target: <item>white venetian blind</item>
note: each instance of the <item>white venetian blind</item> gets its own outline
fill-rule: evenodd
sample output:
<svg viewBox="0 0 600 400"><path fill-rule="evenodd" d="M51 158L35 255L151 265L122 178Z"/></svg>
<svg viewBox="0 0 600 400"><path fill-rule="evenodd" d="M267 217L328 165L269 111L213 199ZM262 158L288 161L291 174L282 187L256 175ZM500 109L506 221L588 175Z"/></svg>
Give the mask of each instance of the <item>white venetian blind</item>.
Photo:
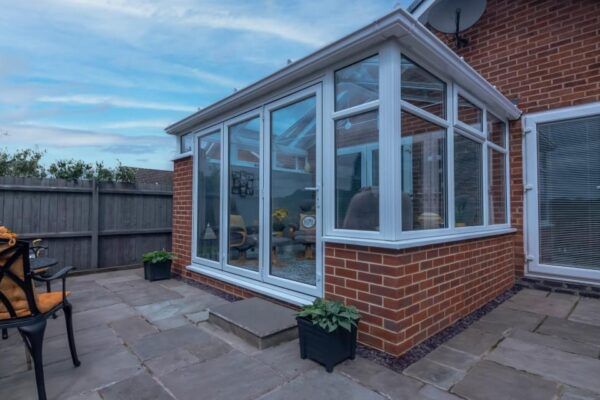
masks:
<svg viewBox="0 0 600 400"><path fill-rule="evenodd" d="M600 115L538 125L538 188L540 263L548 265L595 269L600 269Z"/></svg>

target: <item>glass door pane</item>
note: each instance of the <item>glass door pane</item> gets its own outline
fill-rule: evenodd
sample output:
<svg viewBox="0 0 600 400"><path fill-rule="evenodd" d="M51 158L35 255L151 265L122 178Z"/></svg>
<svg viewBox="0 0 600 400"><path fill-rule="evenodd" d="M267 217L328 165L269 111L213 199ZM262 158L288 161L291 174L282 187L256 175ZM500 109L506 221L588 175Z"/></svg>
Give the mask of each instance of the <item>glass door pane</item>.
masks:
<svg viewBox="0 0 600 400"><path fill-rule="evenodd" d="M220 213L220 184L221 140L220 131L203 136L198 139L198 148L197 163L198 173L197 238L196 255L197 257L214 261L219 261Z"/></svg>
<svg viewBox="0 0 600 400"><path fill-rule="evenodd" d="M229 164L228 173L228 216L229 220L228 229L228 265L257 272L259 268L259 251L260 189L259 183L260 165L260 121L259 116L230 126L228 130L229 148L228 160Z"/></svg>
<svg viewBox="0 0 600 400"><path fill-rule="evenodd" d="M316 264L315 249L317 241L317 210L316 174L317 134L316 97L313 96L270 112L270 207L270 275L309 285L316 285Z"/></svg>
<svg viewBox="0 0 600 400"><path fill-rule="evenodd" d="M538 126L538 200L539 234L539 262L546 265L600 270L600 192L600 115L584 118L542 124Z"/></svg>

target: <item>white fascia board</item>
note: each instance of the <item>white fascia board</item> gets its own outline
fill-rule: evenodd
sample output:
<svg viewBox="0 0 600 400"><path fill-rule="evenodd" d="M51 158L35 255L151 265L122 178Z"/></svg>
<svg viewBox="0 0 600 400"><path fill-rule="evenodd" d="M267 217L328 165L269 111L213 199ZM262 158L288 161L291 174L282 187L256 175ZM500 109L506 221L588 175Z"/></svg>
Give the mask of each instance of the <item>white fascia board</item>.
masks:
<svg viewBox="0 0 600 400"><path fill-rule="evenodd" d="M519 109L423 25L404 9L397 9L366 26L330 44L262 79L207 107L167 127L166 132L170 134L179 134L219 115L243 106L255 99L268 94L294 82L326 68L353 54L374 46L392 37L399 38L403 45L411 47L434 65L440 65L461 86L490 105L497 113L510 119L518 119L521 113Z"/></svg>

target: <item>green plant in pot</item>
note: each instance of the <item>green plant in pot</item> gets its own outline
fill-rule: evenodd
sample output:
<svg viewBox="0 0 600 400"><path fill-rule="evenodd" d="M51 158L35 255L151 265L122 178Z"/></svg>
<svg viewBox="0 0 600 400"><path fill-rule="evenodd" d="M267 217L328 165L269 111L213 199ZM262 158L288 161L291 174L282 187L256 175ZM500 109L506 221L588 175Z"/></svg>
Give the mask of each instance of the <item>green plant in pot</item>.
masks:
<svg viewBox="0 0 600 400"><path fill-rule="evenodd" d="M153 281L157 280L170 279L171 275L171 264L174 257L172 253L164 250L154 251L143 254L142 259L144 267L144 277L146 280Z"/></svg>
<svg viewBox="0 0 600 400"><path fill-rule="evenodd" d="M340 302L320 299L316 299L313 304L304 307L297 315L301 358L309 358L325 366L327 372L332 372L335 365L347 359L354 359L356 350L357 332L357 325L360 319L360 315L354 306L346 306Z"/></svg>

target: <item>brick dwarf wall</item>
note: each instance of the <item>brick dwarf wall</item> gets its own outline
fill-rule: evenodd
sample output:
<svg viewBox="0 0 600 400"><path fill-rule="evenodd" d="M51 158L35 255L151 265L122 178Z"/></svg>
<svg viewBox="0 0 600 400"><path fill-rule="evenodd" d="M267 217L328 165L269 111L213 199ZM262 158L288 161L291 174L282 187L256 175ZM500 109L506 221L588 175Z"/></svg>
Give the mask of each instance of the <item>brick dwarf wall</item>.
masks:
<svg viewBox="0 0 600 400"><path fill-rule="evenodd" d="M327 244L325 252L325 297L342 301L357 307L363 316L359 331L359 342L394 355L399 355L482 306L514 284L513 254L512 235L503 236L401 250L389 250L377 248L335 244Z"/></svg>
<svg viewBox="0 0 600 400"><path fill-rule="evenodd" d="M452 35L437 34L485 78L510 99L515 100L524 114L600 101L600 0L488 0L484 14L474 26L461 33L470 43L464 48L456 49ZM517 276L523 276L525 261L523 231L523 181L522 128L520 120L510 123L511 213L511 225L519 230L514 236L515 256L515 268Z"/></svg>

